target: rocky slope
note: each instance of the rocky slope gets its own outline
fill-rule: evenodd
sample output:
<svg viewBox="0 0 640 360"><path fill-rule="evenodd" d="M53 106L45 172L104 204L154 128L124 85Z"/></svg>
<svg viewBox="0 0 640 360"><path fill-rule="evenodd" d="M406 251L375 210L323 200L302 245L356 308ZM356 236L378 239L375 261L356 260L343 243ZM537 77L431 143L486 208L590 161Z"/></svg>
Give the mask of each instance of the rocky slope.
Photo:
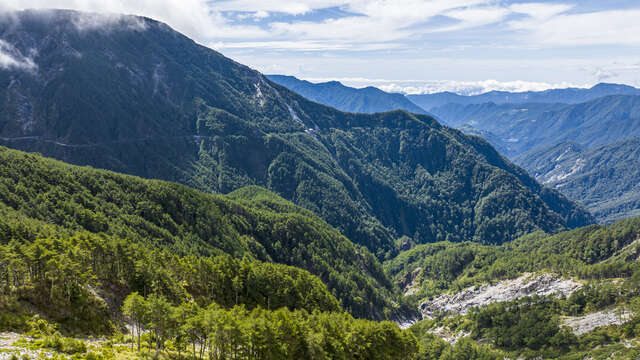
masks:
<svg viewBox="0 0 640 360"><path fill-rule="evenodd" d="M612 309L608 310L599 311L578 317L568 317L562 320L564 325L570 327L575 335L582 335L601 327L612 325L619 325L623 324L632 318L633 313L623 309Z"/></svg>
<svg viewBox="0 0 640 360"><path fill-rule="evenodd" d="M471 308L480 307L499 302L507 302L529 296L562 296L566 297L583 286L580 283L551 274L536 275L525 274L517 278L501 281L491 285L474 286L452 294L443 294L434 299L420 304L420 309L424 318L432 318L440 314L466 314Z"/></svg>

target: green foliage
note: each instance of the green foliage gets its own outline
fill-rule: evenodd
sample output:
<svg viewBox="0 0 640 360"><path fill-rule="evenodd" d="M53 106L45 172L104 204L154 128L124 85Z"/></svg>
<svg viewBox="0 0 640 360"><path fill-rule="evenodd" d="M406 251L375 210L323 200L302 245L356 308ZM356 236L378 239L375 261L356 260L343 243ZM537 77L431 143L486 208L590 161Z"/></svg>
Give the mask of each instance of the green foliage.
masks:
<svg viewBox="0 0 640 360"><path fill-rule="evenodd" d="M473 285L517 277L526 272L537 272L544 271L558 273L565 276L591 280L618 278L630 278L640 270L640 266L635 260L640 248L633 242L640 237L640 217L621 221L609 226L594 225L549 236L542 233L533 233L501 246L485 245L470 243L440 243L419 245L408 251L402 253L394 259L385 263L385 268L397 283L405 285L415 280L419 286L419 291L412 297L417 298L433 296L448 290L457 290ZM612 293L607 300L601 301L611 303Z"/></svg>
<svg viewBox="0 0 640 360"><path fill-rule="evenodd" d="M471 317L475 322L472 336L476 338L485 336L491 339L496 346L511 350L528 348L534 350L539 350L543 347L566 348L575 341L575 337L569 330L561 330L557 319L553 318L549 311L549 303L542 298L533 297L508 303L494 303L485 308L474 313Z"/></svg>
<svg viewBox="0 0 640 360"><path fill-rule="evenodd" d="M142 293L150 293L152 287L164 289L168 296L181 297L179 283L165 273L174 266L172 253L193 256L181 277L192 276L185 280L193 287L188 289L195 297L207 297L225 305L235 305L235 295L211 294L207 284L218 279L208 274L218 274L219 268L232 269L243 267L237 260L198 260L200 256L229 254L237 258L243 257L286 264L306 269L321 278L340 301L344 309L359 317L384 318L383 309L388 309L389 314L408 311L393 304L395 289L378 262L365 248L355 245L318 217L266 191L253 188L228 196L205 194L180 185L125 176L106 171L71 166L30 154L0 148L0 243L8 244L0 250L0 274L5 280L27 271L30 263L38 263L33 279L46 285L47 299L56 299L60 307L71 307L71 301L87 295L88 289L78 284L91 284L93 274L102 280L115 279ZM310 277L305 275L303 281L296 280L300 273L292 269L262 265L259 270L234 273L230 278L219 279L228 288L233 288L232 279L239 274L242 287L253 290L242 294L244 303L251 306L291 306L298 299L283 293L275 297L266 295L285 285L297 290L298 284L310 283ZM265 278L274 285L263 292L252 281ZM0 281L0 290L7 293L16 282ZM29 249L16 249L16 244L10 245L12 238L20 243L31 242ZM256 200L241 198L253 192ZM84 270L89 264L93 269L91 275ZM86 257L94 259L95 263L87 264ZM154 254L153 249L168 249ZM104 235L93 236L89 233L99 232ZM84 269L78 269L78 263L86 265ZM311 298L319 295L311 290Z"/></svg>
<svg viewBox="0 0 640 360"><path fill-rule="evenodd" d="M214 358L253 359L410 359L417 353L418 347L414 336L410 332L400 330L395 323L357 320L344 313L308 312L304 310L290 311L285 308L275 311L271 311L258 307L250 311L243 306L236 306L230 309L224 309L214 303L205 308L192 304L184 303L178 306L173 306L162 297L151 295L140 303L146 316L142 317L143 327L152 330L157 355L164 348L167 341L181 345L183 349L190 349L193 359ZM137 303L140 299L137 294L130 294L124 304L130 304L132 298ZM126 305L123 311L128 312L129 308Z"/></svg>
<svg viewBox="0 0 640 360"><path fill-rule="evenodd" d="M84 353L88 350L85 342L72 338L63 337L57 334L47 336L37 342L40 346L60 352L70 354L80 353Z"/></svg>
<svg viewBox="0 0 640 360"><path fill-rule="evenodd" d="M122 301L118 294L132 290L142 293L157 293L175 301L194 299L203 305L213 302L229 307L242 303L250 308L261 306L272 308L287 307L293 309L340 311L340 304L320 280L306 271L285 265L266 263L248 259L238 260L226 255L211 257L179 256L164 250L154 250L124 240L84 233L71 237L38 239L31 243L20 244L14 241L5 246L0 245L5 255L14 259L25 271L15 272L11 278L0 280L4 288L13 290L0 294L6 298L26 299L70 330L100 333L111 332L110 312L106 303L99 297L105 297L116 304ZM136 319L146 318L147 314L141 310L141 296L129 296L124 304L125 314ZM49 268L47 264L56 264L66 263L71 272L57 267ZM235 278L239 284L236 288L232 286Z"/></svg>

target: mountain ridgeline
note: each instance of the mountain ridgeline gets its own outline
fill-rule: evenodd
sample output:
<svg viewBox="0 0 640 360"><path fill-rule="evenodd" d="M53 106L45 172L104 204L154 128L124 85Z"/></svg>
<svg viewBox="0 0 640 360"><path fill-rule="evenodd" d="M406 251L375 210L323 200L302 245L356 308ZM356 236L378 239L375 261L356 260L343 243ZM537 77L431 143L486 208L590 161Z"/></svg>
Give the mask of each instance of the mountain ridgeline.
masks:
<svg viewBox="0 0 640 360"><path fill-rule="evenodd" d="M278 75L266 75L268 79L289 89L311 100L346 112L363 113L374 113L400 109L419 114L426 114L425 110L411 102L406 96L396 93L388 93L374 87L368 87L359 89L346 86L336 81L332 81L320 83L312 83L308 81L298 79L292 76Z"/></svg>
<svg viewBox="0 0 640 360"><path fill-rule="evenodd" d="M260 185L319 215L354 242L365 246L380 259L394 255L401 246L445 240L501 243L535 230L553 232L594 222L589 213L554 190L543 187L521 169L504 159L484 140L441 125L429 116L399 110L371 115L341 112L308 100L268 80L265 76L185 37L161 23L142 17L97 15L66 11L24 11L0 15L0 35L15 63L0 70L0 141L8 147L37 152L74 164L87 165L145 177L175 181L206 192L228 193L248 185Z"/></svg>
<svg viewBox="0 0 640 360"><path fill-rule="evenodd" d="M536 148L551 146L561 142L570 141L590 148L640 136L640 96L626 95L612 95L578 104L567 104L557 103L547 104L539 103L505 104L488 103L467 105L449 104L433 109L433 113L447 125L458 128L468 127L493 134L495 138L487 137L491 141L508 149L505 155L515 156Z"/></svg>
<svg viewBox="0 0 640 360"><path fill-rule="evenodd" d="M450 92L445 92L430 94L418 94L408 95L407 98L427 111L430 111L437 107L449 104L467 105L488 103L501 104L542 103L553 103L576 104L594 100L598 98L613 95L640 95L640 90L631 86L619 84L600 83L590 88L576 88L552 89L541 91L508 92L506 91L492 91L482 94L466 96Z"/></svg>

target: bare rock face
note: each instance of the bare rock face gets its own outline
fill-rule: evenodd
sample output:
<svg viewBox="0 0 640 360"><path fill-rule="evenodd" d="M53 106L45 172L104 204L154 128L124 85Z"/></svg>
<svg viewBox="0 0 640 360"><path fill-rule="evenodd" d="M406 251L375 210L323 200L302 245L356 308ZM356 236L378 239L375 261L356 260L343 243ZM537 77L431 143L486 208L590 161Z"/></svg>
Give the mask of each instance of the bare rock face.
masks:
<svg viewBox="0 0 640 360"><path fill-rule="evenodd" d="M600 327L611 325L620 325L630 320L633 315L632 312L621 309L611 309L609 310L605 310L592 313L578 317L571 317L565 318L563 322L566 326L570 327L575 335L579 335L587 333Z"/></svg>
<svg viewBox="0 0 640 360"><path fill-rule="evenodd" d="M455 294L444 294L432 300L420 303L420 311L425 318L433 318L437 314L445 313L452 314L466 314L470 308L485 306L497 302L505 302L529 296L547 296L551 295L562 296L567 296L582 287L581 284L570 279L565 279L553 274L545 274L537 276L530 274L525 274L517 278L509 280L501 281L494 285L485 285L478 287L474 286L463 290Z"/></svg>
<svg viewBox="0 0 640 360"><path fill-rule="evenodd" d="M405 296L411 295L418 291L420 287L420 275L422 271L421 267L415 268L415 270L408 274L403 283L403 292Z"/></svg>
<svg viewBox="0 0 640 360"><path fill-rule="evenodd" d="M461 339L471 335L471 333L463 331L459 331L455 332L445 326L441 326L434 329L431 329L427 332L440 338L448 343L453 346Z"/></svg>

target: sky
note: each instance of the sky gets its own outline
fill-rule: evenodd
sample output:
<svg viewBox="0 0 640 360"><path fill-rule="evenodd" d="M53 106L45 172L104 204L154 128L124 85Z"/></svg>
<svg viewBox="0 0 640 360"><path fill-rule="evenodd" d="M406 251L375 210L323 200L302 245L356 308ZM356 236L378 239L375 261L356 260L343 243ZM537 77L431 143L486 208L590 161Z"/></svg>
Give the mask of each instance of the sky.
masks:
<svg viewBox="0 0 640 360"><path fill-rule="evenodd" d="M1 0L0 10L32 8L66 8L87 11L144 15L167 23L175 29L235 60L267 74L286 74L316 82L335 80L354 87L375 86L387 91L410 93L425 93L448 91L471 94L494 90L520 91L567 87L588 87L600 82L614 82L640 86L640 0L523 1L519 0L311 0L305 1L269 0Z"/></svg>

